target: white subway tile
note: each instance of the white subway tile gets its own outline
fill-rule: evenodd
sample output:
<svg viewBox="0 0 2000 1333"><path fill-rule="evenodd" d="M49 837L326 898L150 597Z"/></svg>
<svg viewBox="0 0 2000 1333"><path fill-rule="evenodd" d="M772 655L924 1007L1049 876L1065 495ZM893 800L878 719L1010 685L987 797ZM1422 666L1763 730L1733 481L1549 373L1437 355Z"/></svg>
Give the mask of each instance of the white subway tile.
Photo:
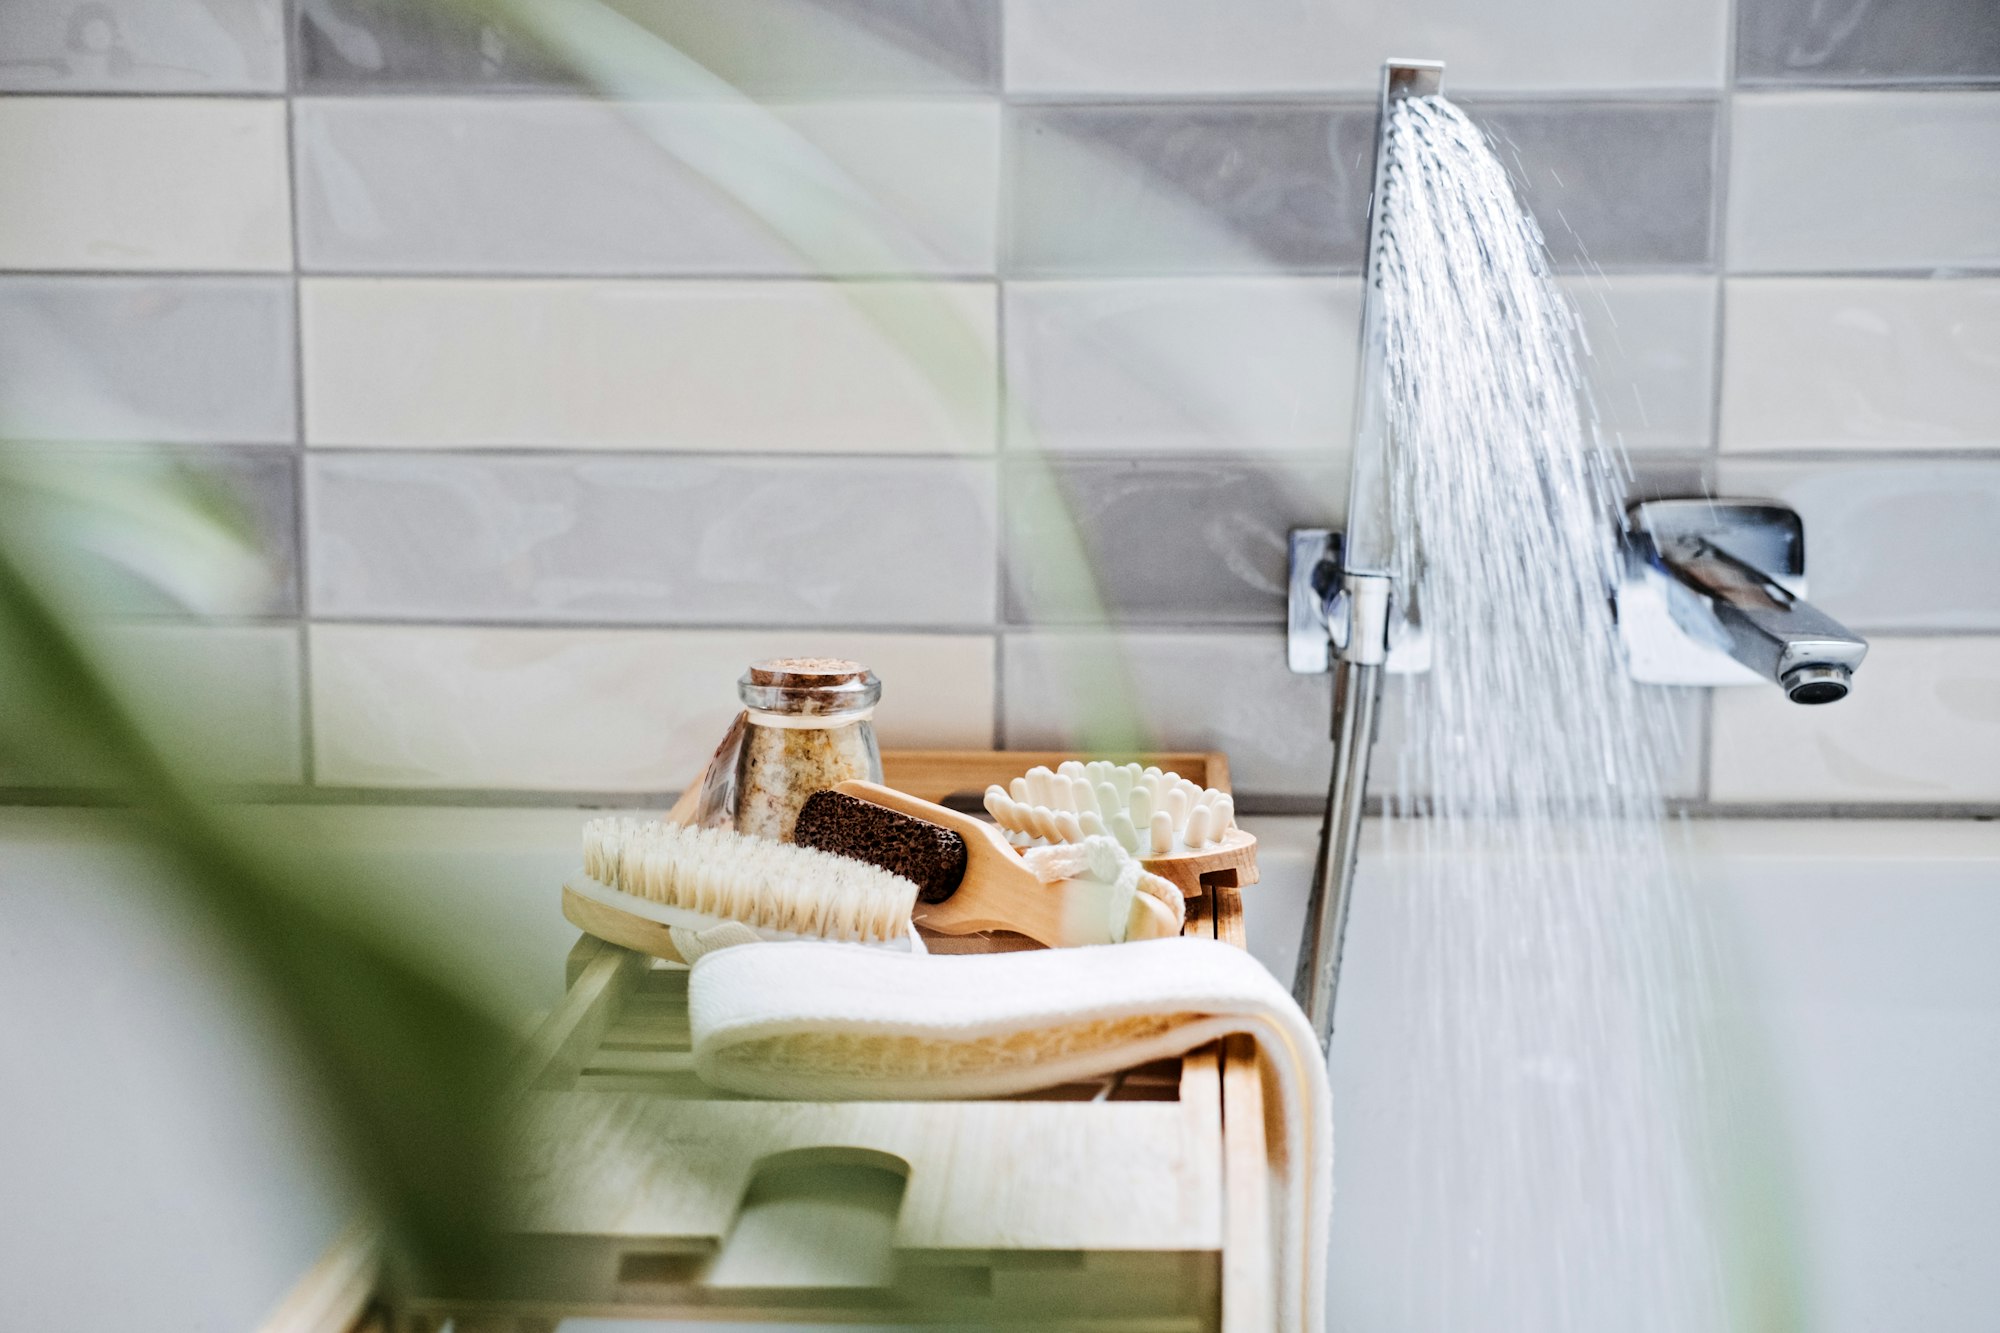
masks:
<svg viewBox="0 0 2000 1333"><path fill-rule="evenodd" d="M1352 426L1352 392L1361 282L1348 278L1197 278L1008 283L1006 298L1011 441L1017 446L1064 451L1344 452Z"/></svg>
<svg viewBox="0 0 2000 1333"><path fill-rule="evenodd" d="M307 440L319 445L576 447L779 452L981 452L993 448L996 415L995 292L991 283L322 279L301 284Z"/></svg>
<svg viewBox="0 0 2000 1333"><path fill-rule="evenodd" d="M1817 706L1792 705L1776 688L1745 687L1713 691L1710 798L1723 802L1989 802L2000 800L2000 637L1878 638L1855 677L1854 691L1839 703Z"/></svg>
<svg viewBox="0 0 2000 1333"><path fill-rule="evenodd" d="M83 269L289 269L291 259L284 102L276 99L22 97L0 100L0 178L14 183L7 206L0 209L0 268L40 270Z"/></svg>
<svg viewBox="0 0 2000 1333"><path fill-rule="evenodd" d="M321 271L609 274L984 274L993 272L999 152L999 107L989 99L777 104L606 102L576 98L346 97L296 101L301 253L304 264Z"/></svg>
<svg viewBox="0 0 2000 1333"><path fill-rule="evenodd" d="M1904 93L1830 91L1739 95L1735 100L1731 128L1726 262L1732 272L1814 272L2000 265L2000 92L1945 91Z"/></svg>
<svg viewBox="0 0 2000 1333"><path fill-rule="evenodd" d="M1720 447L1726 451L1851 448L2000 448L2000 279L1738 278L1728 281Z"/></svg>
<svg viewBox="0 0 2000 1333"><path fill-rule="evenodd" d="M738 707L734 684L748 662L772 655L828 654L864 660L880 675L885 688L876 728L884 745L983 748L993 743L994 645L991 636L755 631L572 630L406 627L318 624L310 632L317 783L336 786L592 791L676 791L700 772Z"/></svg>
<svg viewBox="0 0 2000 1333"><path fill-rule="evenodd" d="M1714 88L1722 85L1729 7L1720 0L1436 0L1425 4L1309 4L1282 0L1007 0L1006 68L1010 90L1133 93L1208 93L1335 89L1373 94L1385 54L1448 59L1447 88L1525 91Z"/></svg>
<svg viewBox="0 0 2000 1333"><path fill-rule="evenodd" d="M1057 631L1009 632L1002 648L1005 744L1013 748L1149 748L1222 751L1229 756L1235 790L1263 796L1323 797L1331 770L1332 746L1329 737L1331 677L1290 673L1282 630L1248 630L1213 633L1146 631ZM1676 689L1669 704L1682 744L1666 777L1668 795L1689 797L1699 790L1698 739L1703 693ZM1404 743L1405 677L1389 678L1373 760L1371 791L1379 796L1394 789Z"/></svg>

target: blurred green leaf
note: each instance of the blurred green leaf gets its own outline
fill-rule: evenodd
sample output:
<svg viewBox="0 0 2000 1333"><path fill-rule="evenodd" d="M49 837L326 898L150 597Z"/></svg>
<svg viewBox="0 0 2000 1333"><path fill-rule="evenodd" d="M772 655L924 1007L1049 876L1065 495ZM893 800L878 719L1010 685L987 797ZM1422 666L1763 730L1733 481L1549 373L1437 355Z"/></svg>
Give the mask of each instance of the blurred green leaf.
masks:
<svg viewBox="0 0 2000 1333"><path fill-rule="evenodd" d="M216 923L280 1030L301 1053L336 1146L388 1237L390 1257L400 1271L429 1285L469 1288L487 1272L503 1182L499 1091L511 1042L502 1026L447 981L341 908L354 896L353 872L247 831L186 780L187 758L158 750L103 671L82 630L94 613L86 597L106 562L149 570L198 608L232 597L255 558L211 495L170 470L132 469L110 473L43 454L11 450L0 457L0 752L18 778L70 773L79 762L107 779L114 808L129 834L154 852L163 878Z"/></svg>

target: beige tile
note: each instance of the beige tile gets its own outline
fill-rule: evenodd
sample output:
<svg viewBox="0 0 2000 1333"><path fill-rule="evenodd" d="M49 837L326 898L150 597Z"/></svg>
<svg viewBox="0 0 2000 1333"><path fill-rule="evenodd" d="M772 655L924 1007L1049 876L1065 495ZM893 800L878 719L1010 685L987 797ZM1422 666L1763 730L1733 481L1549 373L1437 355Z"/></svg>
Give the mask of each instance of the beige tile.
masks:
<svg viewBox="0 0 2000 1333"><path fill-rule="evenodd" d="M1745 94L1734 99L1729 156L1727 259L1731 272L1816 272L2000 265L2000 91L1861 92Z"/></svg>
<svg viewBox="0 0 2000 1333"><path fill-rule="evenodd" d="M764 656L803 653L849 656L869 663L885 682L876 728L885 746L986 747L993 742L994 643L990 636L758 631L642 631L393 627L321 624L310 631L317 782L337 786L593 791L677 791L704 764L738 707L734 684L748 662Z"/></svg>
<svg viewBox="0 0 2000 1333"><path fill-rule="evenodd" d="M101 664L130 712L172 766L186 777L231 784L296 784L303 780L298 632L290 626L157 624L129 622L94 626L92 638ZM105 773L80 764L58 771L24 772L0 760L0 785L88 785L104 781Z"/></svg>
<svg viewBox="0 0 2000 1333"><path fill-rule="evenodd" d="M1359 278L1287 277L1010 281L1005 295L1011 444L1077 452L1344 452L1353 424L1352 396L1361 295ZM1629 450L1707 448L1711 423L1716 278L1679 275L1597 275L1563 282L1587 331L1589 356L1585 364L1601 419Z"/></svg>
<svg viewBox="0 0 2000 1333"><path fill-rule="evenodd" d="M7 208L0 209L0 267L39 270L80 269L287 269L291 255L284 102L276 99L82 98L21 97L0 101L0 178L14 183Z"/></svg>
<svg viewBox="0 0 2000 1333"><path fill-rule="evenodd" d="M995 431L995 289L988 283L820 283L814 282L315 279L302 284L306 434L313 444L440 447L543 446L782 452L950 452L991 450Z"/></svg>
<svg viewBox="0 0 2000 1333"><path fill-rule="evenodd" d="M1738 278L1728 281L1720 447L1726 451L1849 448L1990 448L2000 444L2000 279L1773 279Z"/></svg>
<svg viewBox="0 0 2000 1333"><path fill-rule="evenodd" d="M1630 452L1707 450L1712 429L1717 279L1704 275L1597 275L1567 279L1563 284L1581 319L1587 344L1584 368L1603 430Z"/></svg>
<svg viewBox="0 0 2000 1333"><path fill-rule="evenodd" d="M1712 799L1723 802L1988 802L2000 800L2000 637L1877 638L1856 677L1854 692L1840 703L1811 707L1790 704L1774 688L1746 687L1713 691L1710 788Z"/></svg>

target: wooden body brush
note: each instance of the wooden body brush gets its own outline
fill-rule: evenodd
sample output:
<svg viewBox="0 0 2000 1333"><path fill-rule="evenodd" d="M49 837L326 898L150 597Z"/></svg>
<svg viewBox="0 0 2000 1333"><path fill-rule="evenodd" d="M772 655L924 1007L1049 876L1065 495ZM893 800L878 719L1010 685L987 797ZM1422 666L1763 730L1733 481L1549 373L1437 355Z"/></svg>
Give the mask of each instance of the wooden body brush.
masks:
<svg viewBox="0 0 2000 1333"><path fill-rule="evenodd" d="M719 829L696 829L669 822L601 817L587 823L583 836L583 867L564 884L561 909L572 924L608 942L670 960L692 962L708 947L751 940L825 939L922 952L910 923L918 886L872 864Z"/></svg>
<svg viewBox="0 0 2000 1333"><path fill-rule="evenodd" d="M808 800L795 833L801 844L885 867L920 884L921 896L913 917L925 929L950 936L992 931L1014 932L1054 948L1179 935L1185 911L1172 887L1140 884L1119 924L1110 919L1120 895L1113 886L1088 877L1045 882L1032 871L998 829L978 819L880 785L849 780ZM963 844L962 860L953 843ZM935 829L952 836L940 840Z"/></svg>

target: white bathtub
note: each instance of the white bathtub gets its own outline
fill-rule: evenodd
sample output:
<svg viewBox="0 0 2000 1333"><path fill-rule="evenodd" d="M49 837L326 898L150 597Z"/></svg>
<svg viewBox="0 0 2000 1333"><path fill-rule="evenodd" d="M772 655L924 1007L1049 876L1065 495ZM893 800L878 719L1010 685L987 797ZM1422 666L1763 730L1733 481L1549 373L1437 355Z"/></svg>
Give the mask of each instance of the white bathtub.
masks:
<svg viewBox="0 0 2000 1333"><path fill-rule="evenodd" d="M1769 1058L1770 1117L1791 1160L1765 1164L1788 1178L1800 1295L1810 1333L1989 1333L2000 1326L2000 824L1932 821L1701 821L1690 825L1687 879L1700 888L1735 963L1738 1002ZM1384 1044L1378 1007L1392 991L1378 964L1393 953L1400 914L1385 909L1396 868L1368 842L1351 922L1332 1064L1337 1134L1335 1246L1330 1280L1337 1327L1361 1333L1399 1333L1400 1285L1412 1277L1396 1238L1411 1222L1394 1161L1403 1122L1380 1098L1404 1052ZM1260 821L1265 876L1247 916L1259 956L1289 979L1315 830L1308 821Z"/></svg>
<svg viewBox="0 0 2000 1333"><path fill-rule="evenodd" d="M95 1330L147 1326L241 1330L275 1299L341 1214L295 1146L296 1125L246 1026L194 978L209 966L177 920L133 905L131 868L92 849L96 817L0 810L0 1196L0 1326ZM1753 983L1745 999L1774 1053L1772 1080L1798 1186L1797 1236L1810 1333L1989 1333L2000 1324L2000 896L2000 825L1927 822L1713 822L1694 826L1692 877L1706 887ZM560 994L562 954L574 932L556 914L552 887L572 856L576 811L348 811L315 813L316 836L362 840L424 867L435 892L395 908L477 966L491 996L526 1021ZM1376 1027L1395 913L1383 910L1393 867L1370 845L1353 917L1334 1062L1339 1184L1331 1280L1338 1327L1360 1333L1404 1333L1395 1316L1406 1271L1394 1239L1408 1212L1390 1171L1399 1124L1376 1100L1398 1057ZM1264 843L1264 881L1247 895L1252 949L1288 979L1313 848L1311 820L1253 820Z"/></svg>

